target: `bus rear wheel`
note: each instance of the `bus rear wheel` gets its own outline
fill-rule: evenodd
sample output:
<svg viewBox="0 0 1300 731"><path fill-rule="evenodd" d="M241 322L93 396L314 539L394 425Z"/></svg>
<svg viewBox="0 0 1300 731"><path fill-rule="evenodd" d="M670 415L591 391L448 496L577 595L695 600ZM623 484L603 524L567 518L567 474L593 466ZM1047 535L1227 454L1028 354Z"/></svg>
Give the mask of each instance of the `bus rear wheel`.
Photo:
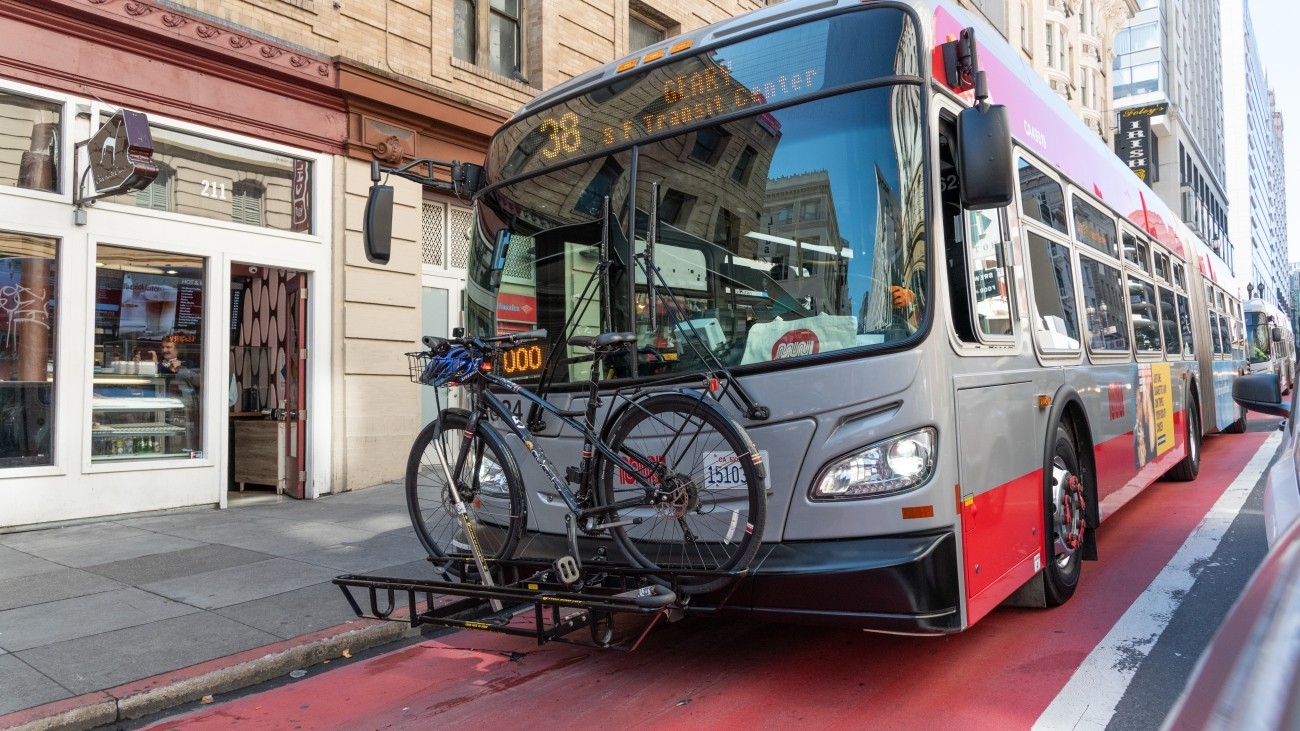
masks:
<svg viewBox="0 0 1300 731"><path fill-rule="evenodd" d="M1072 597L1080 580L1085 531L1087 527L1086 510L1086 488L1072 438L1067 429L1058 426L1051 460L1045 478L1045 495L1047 503L1045 513L1045 539L1048 559L1043 578L1046 602L1050 606L1059 606Z"/></svg>
<svg viewBox="0 0 1300 731"><path fill-rule="evenodd" d="M1185 415L1185 432L1186 456L1167 472L1167 477L1179 481L1190 481L1195 480L1199 472L1200 451L1201 443L1200 415L1198 402L1194 398L1189 400Z"/></svg>

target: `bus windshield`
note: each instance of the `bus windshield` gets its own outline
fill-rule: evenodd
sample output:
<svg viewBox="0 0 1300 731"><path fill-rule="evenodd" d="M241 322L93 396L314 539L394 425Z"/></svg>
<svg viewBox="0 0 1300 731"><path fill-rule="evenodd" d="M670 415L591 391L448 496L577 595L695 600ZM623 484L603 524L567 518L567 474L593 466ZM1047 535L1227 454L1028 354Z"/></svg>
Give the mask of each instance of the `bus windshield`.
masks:
<svg viewBox="0 0 1300 731"><path fill-rule="evenodd" d="M1244 314L1245 324L1248 342L1247 353L1248 361L1252 363L1260 363L1269 361L1271 348L1270 323L1266 313L1247 310Z"/></svg>
<svg viewBox="0 0 1300 731"><path fill-rule="evenodd" d="M905 14L895 10L872 10L809 23L684 60L629 86L600 88L579 99L603 100L614 94L633 107L690 95L694 73L701 95L713 84L734 84L748 95L745 110L687 126L669 111L664 134L631 130L632 145L586 145L586 127L574 126L573 151L543 134L540 145L494 143L488 169L496 187L480 199L475 251L489 250L499 231L508 229L512 242L499 286L479 263L487 254L472 256L467 326L475 331L547 328L554 348L566 348L564 337L615 329L637 333L637 357L610 365L601 377L638 377L703 369L713 357L730 367L802 359L854 348L871 349L904 340L917 331L926 316L928 298L919 84L897 80L919 74L916 40ZM651 293L645 272L628 263L648 246L652 212L656 217L653 257L666 288ZM606 222L602 211L609 200L609 250L616 263L606 287L591 285ZM590 366L575 363L558 380L586 380ZM773 74L782 79L770 101L759 77ZM532 116L515 125L533 133L547 126ZM548 108L537 117L580 123ZM784 62L805 69L800 75L776 73ZM501 136L518 141L522 132L511 126ZM706 74L724 58L728 73ZM788 102L804 92L816 93L811 100ZM843 66L858 66L859 76L844 74Z"/></svg>

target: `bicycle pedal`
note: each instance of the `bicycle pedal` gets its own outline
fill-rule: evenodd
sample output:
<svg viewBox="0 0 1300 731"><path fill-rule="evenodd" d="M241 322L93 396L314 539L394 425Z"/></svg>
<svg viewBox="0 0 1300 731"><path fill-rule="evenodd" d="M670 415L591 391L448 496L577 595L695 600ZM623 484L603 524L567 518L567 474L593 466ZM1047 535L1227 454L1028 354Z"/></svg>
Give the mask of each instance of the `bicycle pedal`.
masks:
<svg viewBox="0 0 1300 731"><path fill-rule="evenodd" d="M566 555L558 558L553 562L553 566L556 576L560 583L567 587L571 587L579 581L581 577L581 573L577 562L572 556Z"/></svg>

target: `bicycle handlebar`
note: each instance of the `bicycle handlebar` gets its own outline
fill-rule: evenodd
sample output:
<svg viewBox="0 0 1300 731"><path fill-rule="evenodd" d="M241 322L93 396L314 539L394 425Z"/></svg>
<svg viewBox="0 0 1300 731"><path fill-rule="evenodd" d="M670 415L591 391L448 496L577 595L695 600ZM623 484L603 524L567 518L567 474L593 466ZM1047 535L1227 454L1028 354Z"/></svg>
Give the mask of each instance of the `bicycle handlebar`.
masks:
<svg viewBox="0 0 1300 731"><path fill-rule="evenodd" d="M500 343L514 344L532 340L545 339L547 335L547 329L536 329L528 331L511 333L489 337L466 337L450 339L427 335L422 337L421 342L433 352L449 345L457 345L468 346L481 351L489 350L489 344Z"/></svg>

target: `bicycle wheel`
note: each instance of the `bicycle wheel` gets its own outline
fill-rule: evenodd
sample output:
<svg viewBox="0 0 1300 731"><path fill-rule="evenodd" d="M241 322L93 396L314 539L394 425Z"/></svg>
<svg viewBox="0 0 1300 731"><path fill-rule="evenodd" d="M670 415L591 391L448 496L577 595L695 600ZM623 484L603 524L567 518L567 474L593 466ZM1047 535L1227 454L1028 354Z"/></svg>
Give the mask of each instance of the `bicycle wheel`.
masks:
<svg viewBox="0 0 1300 731"><path fill-rule="evenodd" d="M454 580L475 580L475 569L463 520L457 515L446 475L452 469L465 438L468 416L458 412L448 412L422 429L414 443L407 463L406 490L408 510L418 538L430 556ZM526 525L526 503L517 467L498 434L484 423L480 423L464 465L456 482L461 500L466 507L478 545L486 562L510 557ZM444 458L449 462L447 471L441 466ZM463 576L466 565L470 571L469 577Z"/></svg>
<svg viewBox="0 0 1300 731"><path fill-rule="evenodd" d="M618 510L612 521L639 519L639 523L610 529L616 541L631 562L643 568L671 570L728 571L747 569L757 552L765 526L766 496L763 468L756 461L757 452L745 432L713 404L689 393L675 392L654 395L631 405L611 428L608 445L654 484L652 489L641 485L617 462L603 459L600 486L605 506L635 500L641 504ZM731 577L678 576L676 589L688 593L708 593L729 584ZM668 573L651 577L659 584L670 585Z"/></svg>

